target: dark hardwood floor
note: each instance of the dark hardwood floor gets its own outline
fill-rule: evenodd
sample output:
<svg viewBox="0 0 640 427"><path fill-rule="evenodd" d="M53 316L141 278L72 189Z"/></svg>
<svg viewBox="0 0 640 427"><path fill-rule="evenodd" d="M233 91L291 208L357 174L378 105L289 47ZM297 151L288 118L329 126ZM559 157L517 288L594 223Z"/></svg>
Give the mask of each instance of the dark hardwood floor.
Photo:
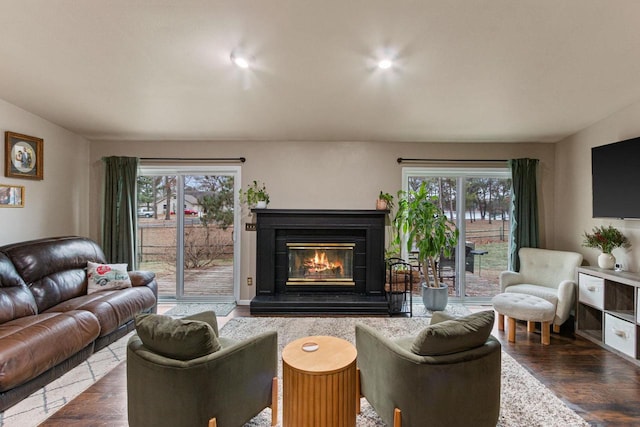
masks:
<svg viewBox="0 0 640 427"><path fill-rule="evenodd" d="M516 344L508 344L506 334L494 328L493 334L501 341L505 350L571 408L593 426L640 426L640 367L584 339L575 336L569 331L551 335L551 346L541 346L539 332L527 333L525 323L517 323ZM46 427L63 426L86 426L127 427L126 398L126 367L124 362L114 370L56 413L41 425ZM219 319L221 326L233 317L250 316L248 307L239 307L228 316Z"/></svg>

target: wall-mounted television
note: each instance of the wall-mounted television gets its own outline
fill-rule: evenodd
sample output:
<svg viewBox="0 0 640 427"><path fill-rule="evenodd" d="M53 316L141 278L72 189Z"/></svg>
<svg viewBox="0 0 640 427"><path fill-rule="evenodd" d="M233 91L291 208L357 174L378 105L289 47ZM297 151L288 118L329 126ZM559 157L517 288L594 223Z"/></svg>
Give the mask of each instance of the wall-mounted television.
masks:
<svg viewBox="0 0 640 427"><path fill-rule="evenodd" d="M640 137L592 148L592 170L593 218L640 218Z"/></svg>

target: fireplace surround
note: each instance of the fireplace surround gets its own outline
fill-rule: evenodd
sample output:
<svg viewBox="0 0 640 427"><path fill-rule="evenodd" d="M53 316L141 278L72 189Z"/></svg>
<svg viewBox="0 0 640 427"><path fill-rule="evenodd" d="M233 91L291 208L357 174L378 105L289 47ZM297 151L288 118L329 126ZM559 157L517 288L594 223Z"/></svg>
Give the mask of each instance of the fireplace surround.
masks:
<svg viewBox="0 0 640 427"><path fill-rule="evenodd" d="M350 314L384 314L389 312L384 292L384 248L386 211L372 210L301 210L253 209L256 220L256 295L250 303L251 314L329 314L333 313Z"/></svg>

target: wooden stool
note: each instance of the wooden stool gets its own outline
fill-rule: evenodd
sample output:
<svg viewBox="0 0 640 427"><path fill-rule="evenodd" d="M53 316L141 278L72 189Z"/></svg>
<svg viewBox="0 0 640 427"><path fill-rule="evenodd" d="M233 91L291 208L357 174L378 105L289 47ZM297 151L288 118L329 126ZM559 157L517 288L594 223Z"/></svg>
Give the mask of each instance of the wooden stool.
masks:
<svg viewBox="0 0 640 427"><path fill-rule="evenodd" d="M283 427L313 426L320 427L355 427L358 396L357 392L356 363L357 351L351 343L339 338L327 336L312 336L296 340L287 345L282 351L283 371Z"/></svg>
<svg viewBox="0 0 640 427"><path fill-rule="evenodd" d="M498 314L498 329L504 331L504 316L508 316L508 341L515 344L515 336L516 320L524 320L528 322L526 331L531 332L535 331L535 322L541 322L541 343L544 345L550 345L550 324L553 320L555 316L555 306L550 302L538 297L526 294L512 293L507 292L496 295L492 300L494 308Z"/></svg>

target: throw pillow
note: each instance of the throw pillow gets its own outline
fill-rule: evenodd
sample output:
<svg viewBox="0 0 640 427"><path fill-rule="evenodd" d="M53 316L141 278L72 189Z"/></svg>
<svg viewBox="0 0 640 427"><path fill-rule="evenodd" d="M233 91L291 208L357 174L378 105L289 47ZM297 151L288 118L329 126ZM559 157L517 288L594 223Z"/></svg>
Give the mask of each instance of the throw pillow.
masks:
<svg viewBox="0 0 640 427"><path fill-rule="evenodd" d="M180 360L188 360L204 356L217 351L222 347L212 327L206 322L195 320L174 319L169 316L153 314L140 314L135 317L136 331L144 346L154 352L169 358Z"/></svg>
<svg viewBox="0 0 640 427"><path fill-rule="evenodd" d="M87 266L87 272L88 284L87 293L90 294L94 292L106 290L121 289L127 288L132 286L130 278L127 269L127 264L101 264L88 261Z"/></svg>
<svg viewBox="0 0 640 427"><path fill-rule="evenodd" d="M487 340L493 328L495 314L493 310L478 312L461 318L445 320L430 325L421 331L415 339L411 348L414 353L424 356L432 356L450 354L475 348L484 344Z"/></svg>

